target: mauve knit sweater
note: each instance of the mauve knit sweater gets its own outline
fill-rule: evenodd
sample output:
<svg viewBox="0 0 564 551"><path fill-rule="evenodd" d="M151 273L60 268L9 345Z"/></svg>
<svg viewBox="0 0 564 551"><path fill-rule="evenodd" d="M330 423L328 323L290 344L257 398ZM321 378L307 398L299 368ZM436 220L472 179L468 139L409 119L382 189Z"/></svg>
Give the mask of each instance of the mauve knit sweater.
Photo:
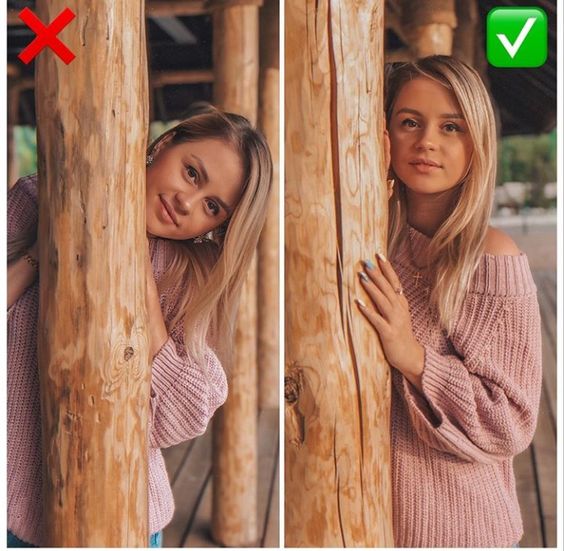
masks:
<svg viewBox="0 0 564 551"><path fill-rule="evenodd" d="M401 281L410 309L414 334L425 350L421 393L396 370L392 369L392 458L393 518L395 542L397 547L509 547L519 542L523 532L512 464L513 457L527 448L535 431L541 387L541 348L540 317L535 287L526 256L495 256L486 254L481 257L450 338L439 327L436 314L429 306L429 278L417 281L411 251L427 247L430 239L409 227L409 237L390 261Z"/></svg>
<svg viewBox="0 0 564 551"><path fill-rule="evenodd" d="M22 540L40 546L44 544L43 523L40 495L42 486L40 401L36 351L38 308L38 280L21 295L8 311L7 378L8 416L7 420L8 472L7 498L8 502L8 529ZM206 365L199 365L187 356L183 344L182 331L179 327L169 338L154 358L152 365L148 461L149 469L149 529L151 534L159 531L170 522L175 507L164 461L160 449L174 445L202 434L216 409L225 401L227 393L226 379L222 366L210 348L205 353ZM19 180L9 192L7 222L9 239L30 222L36 224L38 215L36 174ZM149 244L154 275L157 282L163 275L170 260L168 240L155 238ZM175 310L173 305L169 312L164 312L165 323ZM165 297L161 296L162 307Z"/></svg>

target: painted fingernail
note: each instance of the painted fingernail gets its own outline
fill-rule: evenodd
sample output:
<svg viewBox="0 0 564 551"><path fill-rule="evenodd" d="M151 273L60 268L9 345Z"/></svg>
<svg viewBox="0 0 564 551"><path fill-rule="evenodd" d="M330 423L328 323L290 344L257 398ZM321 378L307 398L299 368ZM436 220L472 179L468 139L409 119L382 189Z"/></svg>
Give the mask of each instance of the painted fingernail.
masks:
<svg viewBox="0 0 564 551"><path fill-rule="evenodd" d="M377 252L377 256L382 262L386 262L386 258L383 254L379 252L378 254Z"/></svg>
<svg viewBox="0 0 564 551"><path fill-rule="evenodd" d="M370 260L364 260L364 263L367 268L372 270L373 268L374 270L375 266Z"/></svg>
<svg viewBox="0 0 564 551"><path fill-rule="evenodd" d="M366 305L365 304L361 299L355 298L355 302L361 306L361 307L366 308Z"/></svg>
<svg viewBox="0 0 564 551"><path fill-rule="evenodd" d="M366 273L362 271L359 271L358 274L362 280L366 281L367 283L369 280L369 279Z"/></svg>

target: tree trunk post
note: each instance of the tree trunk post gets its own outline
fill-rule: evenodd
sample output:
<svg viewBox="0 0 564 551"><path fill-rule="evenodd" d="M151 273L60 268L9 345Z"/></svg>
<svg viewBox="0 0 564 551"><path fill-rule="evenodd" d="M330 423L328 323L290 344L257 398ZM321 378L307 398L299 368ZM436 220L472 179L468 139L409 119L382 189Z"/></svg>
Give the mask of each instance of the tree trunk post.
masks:
<svg viewBox="0 0 564 551"><path fill-rule="evenodd" d="M213 476L212 537L218 544L235 547L254 545L258 537L257 530L257 363L257 267L255 258L242 289L237 321L232 360L226 367L229 373L229 394L226 402L214 417ZM258 13L260 2L249 0L218 0L210 3L213 19L213 42L214 90L215 103L221 109L246 116L252 123L256 123L258 104L259 53L258 48Z"/></svg>
<svg viewBox="0 0 564 551"><path fill-rule="evenodd" d="M451 55L453 42L453 32L457 25L455 6L455 0L426 0L422 2L418 0L403 0L402 7L402 18L403 30L415 59L438 54Z"/></svg>
<svg viewBox="0 0 564 551"><path fill-rule="evenodd" d="M392 546L389 422L391 391L389 369L375 333L353 302L355 296L365 298L357 274L360 259L373 259L376 252L386 250L387 216L387 191L381 144L384 130L383 103L383 0L286 1L285 79L286 144L285 235L286 258L285 459L285 545L292 547L369 547Z"/></svg>
<svg viewBox="0 0 564 551"><path fill-rule="evenodd" d="M147 76L143 0L125 4L99 0L87 7L78 0L37 0L37 16L47 26L68 6L76 16L57 36L77 56L68 66L48 48L38 54L36 70L39 194L40 297L38 331L38 360L40 376L42 422L44 506L47 546L59 547L146 547L148 543L148 469L147 465L150 377L147 326L145 266L147 250L145 204L147 112Z"/></svg>
<svg viewBox="0 0 564 551"><path fill-rule="evenodd" d="M273 163L273 176L272 191L265 224L258 246L258 342L259 405L260 409L279 408L279 262L278 258L279 242L279 87L279 0L266 0L260 14L260 81L259 126L265 135L271 151Z"/></svg>

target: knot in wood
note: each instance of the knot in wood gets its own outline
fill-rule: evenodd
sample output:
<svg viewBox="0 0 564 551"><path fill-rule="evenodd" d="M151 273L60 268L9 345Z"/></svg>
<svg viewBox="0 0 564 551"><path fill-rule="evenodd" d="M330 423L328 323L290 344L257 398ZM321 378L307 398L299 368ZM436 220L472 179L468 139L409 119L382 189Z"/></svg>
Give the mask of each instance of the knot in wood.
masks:
<svg viewBox="0 0 564 551"><path fill-rule="evenodd" d="M134 353L134 349L131 347L127 347L124 351L124 357L125 361L128 361L133 357Z"/></svg>
<svg viewBox="0 0 564 551"><path fill-rule="evenodd" d="M299 382L295 378L290 376L286 376L284 380L284 387L285 399L290 405L296 402L299 396Z"/></svg>

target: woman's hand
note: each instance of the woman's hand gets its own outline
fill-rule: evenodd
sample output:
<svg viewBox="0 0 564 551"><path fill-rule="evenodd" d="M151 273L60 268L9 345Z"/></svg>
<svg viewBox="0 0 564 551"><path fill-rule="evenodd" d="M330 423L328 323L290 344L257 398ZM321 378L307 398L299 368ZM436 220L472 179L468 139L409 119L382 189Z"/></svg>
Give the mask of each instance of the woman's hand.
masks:
<svg viewBox="0 0 564 551"><path fill-rule="evenodd" d="M368 307L361 301L357 299L357 303L361 311L376 330L380 338L386 358L390 364L401 372L411 383L421 390L421 379L424 363L424 349L418 342L413 334L408 302L404 295L399 279L391 265L380 253L375 264L370 261L364 261L365 270L359 273L361 283L371 300L373 308Z"/></svg>

